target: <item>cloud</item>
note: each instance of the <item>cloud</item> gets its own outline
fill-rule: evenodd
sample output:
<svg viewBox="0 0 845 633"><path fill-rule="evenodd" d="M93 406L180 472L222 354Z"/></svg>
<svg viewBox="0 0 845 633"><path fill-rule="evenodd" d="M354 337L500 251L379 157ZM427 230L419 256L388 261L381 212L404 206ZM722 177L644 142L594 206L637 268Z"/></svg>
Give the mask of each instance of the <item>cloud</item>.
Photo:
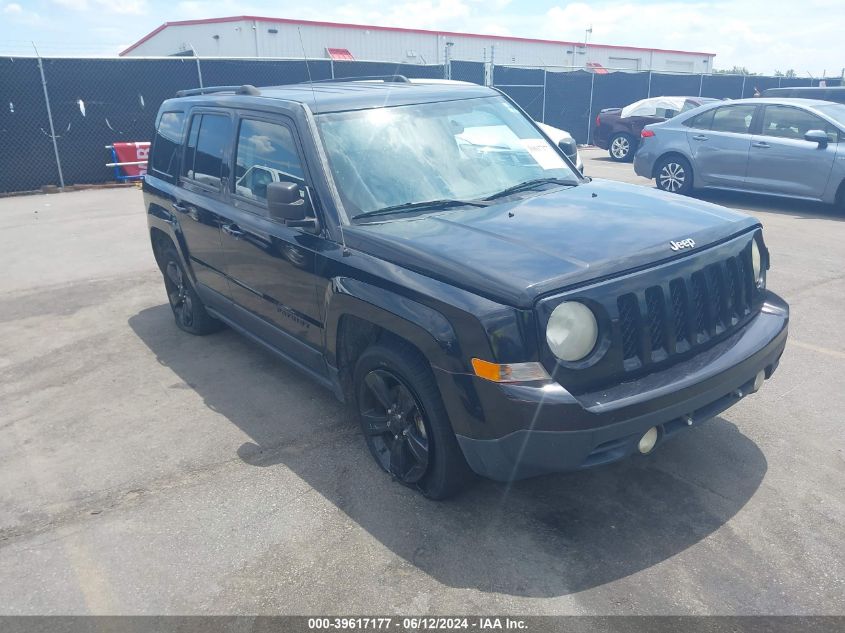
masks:
<svg viewBox="0 0 845 633"><path fill-rule="evenodd" d="M56 4L64 8L76 11L83 11L88 10L89 6L88 0L52 0L54 4Z"/></svg>
<svg viewBox="0 0 845 633"><path fill-rule="evenodd" d="M9 3L3 7L3 13L11 15L14 14L18 15L23 13L23 9L20 4L14 3Z"/></svg>
<svg viewBox="0 0 845 633"><path fill-rule="evenodd" d="M52 0L53 3L68 10L80 12L94 10L109 13L124 15L141 15L147 13L148 9L148 4L147 0Z"/></svg>

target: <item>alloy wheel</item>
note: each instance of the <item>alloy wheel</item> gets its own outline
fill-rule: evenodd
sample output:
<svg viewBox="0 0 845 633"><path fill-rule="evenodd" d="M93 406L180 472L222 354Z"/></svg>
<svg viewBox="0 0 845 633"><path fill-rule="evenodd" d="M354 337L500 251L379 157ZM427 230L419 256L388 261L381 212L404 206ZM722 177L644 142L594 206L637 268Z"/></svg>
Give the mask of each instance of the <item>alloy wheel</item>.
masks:
<svg viewBox="0 0 845 633"><path fill-rule="evenodd" d="M627 138L622 136L614 138L611 144L611 154L616 158L621 159L626 157L630 150L630 143Z"/></svg>
<svg viewBox="0 0 845 633"><path fill-rule="evenodd" d="M686 179L686 173L684 167L678 163L674 162L669 162L664 165L658 176L658 183L661 189L672 192L677 192L684 186Z"/></svg>
<svg viewBox="0 0 845 633"><path fill-rule="evenodd" d="M177 318L182 325L189 328L193 322L193 304L188 289L187 282L180 266L175 261L169 260L166 266L166 283L169 301L172 308Z"/></svg>
<svg viewBox="0 0 845 633"><path fill-rule="evenodd" d="M424 411L408 386L394 373L386 369L375 369L365 376L358 399L359 409L365 431L369 436L377 459L383 468L405 484L418 483L426 473L430 458L429 434L426 427Z"/></svg>

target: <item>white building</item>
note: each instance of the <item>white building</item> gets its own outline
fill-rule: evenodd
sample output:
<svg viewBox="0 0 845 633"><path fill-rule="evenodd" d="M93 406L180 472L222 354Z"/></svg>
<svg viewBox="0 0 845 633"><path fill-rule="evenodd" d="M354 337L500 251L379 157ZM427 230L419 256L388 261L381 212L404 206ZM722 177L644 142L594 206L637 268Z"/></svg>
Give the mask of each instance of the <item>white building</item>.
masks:
<svg viewBox="0 0 845 633"><path fill-rule="evenodd" d="M697 73L709 73L712 68L714 53L708 53L584 43L426 30L247 16L237 16L165 23L122 52L120 56L162 56L194 54L203 57L273 57L302 58L303 54L312 59L326 58L436 64L445 62L447 54L452 60L493 61L497 64L522 66L592 68L600 72L604 69L646 70Z"/></svg>

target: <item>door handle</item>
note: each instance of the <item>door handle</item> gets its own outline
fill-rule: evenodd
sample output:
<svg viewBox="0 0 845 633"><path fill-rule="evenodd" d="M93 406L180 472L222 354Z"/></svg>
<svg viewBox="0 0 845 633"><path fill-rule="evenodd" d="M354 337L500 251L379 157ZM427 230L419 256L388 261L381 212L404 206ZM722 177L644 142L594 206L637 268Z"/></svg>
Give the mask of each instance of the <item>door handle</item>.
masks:
<svg viewBox="0 0 845 633"><path fill-rule="evenodd" d="M221 226L221 230L228 235L236 239L238 239L244 235L244 232L235 224L226 224Z"/></svg>
<svg viewBox="0 0 845 633"><path fill-rule="evenodd" d="M709 137L708 137L704 135L695 135L691 138L693 138L693 140L701 141L705 141L708 140Z"/></svg>
<svg viewBox="0 0 845 633"><path fill-rule="evenodd" d="M753 144L752 142L752 147L759 148L768 148L772 147L768 143L764 142L754 142Z"/></svg>
<svg viewBox="0 0 845 633"><path fill-rule="evenodd" d="M174 202L171 206L176 211L182 213L186 213L187 211L187 207L186 207Z"/></svg>

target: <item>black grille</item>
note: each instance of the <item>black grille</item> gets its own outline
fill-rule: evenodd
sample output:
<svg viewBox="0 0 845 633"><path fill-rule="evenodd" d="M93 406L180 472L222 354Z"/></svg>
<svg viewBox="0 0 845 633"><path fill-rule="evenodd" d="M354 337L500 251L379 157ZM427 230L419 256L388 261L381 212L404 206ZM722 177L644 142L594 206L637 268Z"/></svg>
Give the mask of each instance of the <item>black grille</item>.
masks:
<svg viewBox="0 0 845 633"><path fill-rule="evenodd" d="M737 325L742 318L750 313L751 266L743 260L744 254L710 265L687 276L671 279L668 286L650 286L643 291L619 296L617 302L619 313L619 329L624 360L638 358L644 365L703 344Z"/></svg>
<svg viewBox="0 0 845 633"><path fill-rule="evenodd" d="M663 338L665 329L664 316L664 300L662 288L656 286L646 289L646 302L647 306L650 338L650 342L652 351L658 350L663 347Z"/></svg>
<svg viewBox="0 0 845 633"><path fill-rule="evenodd" d="M687 294L685 285L681 279L675 279L670 282L670 290L672 305L674 330L676 344L688 339Z"/></svg>
<svg viewBox="0 0 845 633"><path fill-rule="evenodd" d="M620 316L620 324L622 341L623 355L624 359L634 358L638 355L639 327L639 310L637 304L637 297L633 294L627 294L619 297L617 302Z"/></svg>

